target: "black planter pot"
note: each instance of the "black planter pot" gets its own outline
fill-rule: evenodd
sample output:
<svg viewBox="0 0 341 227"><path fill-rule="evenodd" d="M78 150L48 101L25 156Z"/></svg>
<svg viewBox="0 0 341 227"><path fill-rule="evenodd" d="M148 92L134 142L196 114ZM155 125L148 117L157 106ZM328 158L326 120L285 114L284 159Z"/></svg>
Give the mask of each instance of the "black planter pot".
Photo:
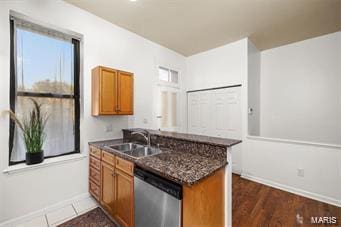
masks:
<svg viewBox="0 0 341 227"><path fill-rule="evenodd" d="M44 153L42 150L41 152L37 152L33 153L26 152L26 164L29 165L37 164L43 162L44 158Z"/></svg>

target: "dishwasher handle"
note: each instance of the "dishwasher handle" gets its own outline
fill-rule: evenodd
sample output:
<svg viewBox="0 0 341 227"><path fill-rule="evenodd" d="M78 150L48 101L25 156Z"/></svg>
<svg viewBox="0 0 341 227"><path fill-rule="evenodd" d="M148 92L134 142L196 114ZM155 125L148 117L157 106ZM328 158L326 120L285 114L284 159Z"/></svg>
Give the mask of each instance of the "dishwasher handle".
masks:
<svg viewBox="0 0 341 227"><path fill-rule="evenodd" d="M159 189L176 198L179 200L182 200L182 186L176 183L161 177L157 175L138 167L135 167L134 172L134 176L151 185Z"/></svg>

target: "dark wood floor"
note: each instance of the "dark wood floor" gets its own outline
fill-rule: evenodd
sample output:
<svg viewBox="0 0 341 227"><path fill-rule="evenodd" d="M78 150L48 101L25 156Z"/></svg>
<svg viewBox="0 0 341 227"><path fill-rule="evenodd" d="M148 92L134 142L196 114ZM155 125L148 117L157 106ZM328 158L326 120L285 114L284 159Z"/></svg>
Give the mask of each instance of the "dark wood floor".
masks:
<svg viewBox="0 0 341 227"><path fill-rule="evenodd" d="M296 226L341 226L341 208L283 191L254 182L242 178L238 175L233 175L233 197L233 227L248 227L283 226L287 227ZM330 217L333 216L337 218L337 224L332 225L330 224L311 224L311 216L326 216ZM298 224L296 216L303 217L303 224Z"/></svg>

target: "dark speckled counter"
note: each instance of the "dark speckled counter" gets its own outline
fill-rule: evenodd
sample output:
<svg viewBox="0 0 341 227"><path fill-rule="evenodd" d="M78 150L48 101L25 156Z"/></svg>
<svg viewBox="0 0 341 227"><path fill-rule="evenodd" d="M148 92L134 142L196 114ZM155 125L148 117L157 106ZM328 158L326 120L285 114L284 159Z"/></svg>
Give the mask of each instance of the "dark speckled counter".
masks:
<svg viewBox="0 0 341 227"><path fill-rule="evenodd" d="M120 139L92 142L88 143L91 145L112 153L120 157L133 162L138 166L175 182L185 185L193 185L206 177L211 175L216 171L226 166L227 164L227 148L242 142L237 140L216 138L196 135L149 130L152 136L152 145L160 144L161 146L162 153L137 159L116 151L107 148L106 146L118 144L129 141L134 141L134 138L126 134L139 129L129 129L124 131L125 139Z"/></svg>
<svg viewBox="0 0 341 227"><path fill-rule="evenodd" d="M147 131L152 135L161 137L166 138L174 139L188 142L201 143L217 146L229 147L233 146L242 142L241 140L230 139L226 138L213 137L200 135L191 134L174 132L164 131L145 129L141 129ZM131 129L123 129L123 132L127 131L130 132L142 130L139 128L133 128Z"/></svg>
<svg viewBox="0 0 341 227"><path fill-rule="evenodd" d="M89 145L94 146L101 149L107 149L104 147L118 144L122 144L123 143L123 139L113 139L111 140L107 140L99 141L89 142Z"/></svg>
<svg viewBox="0 0 341 227"><path fill-rule="evenodd" d="M139 166L145 169L162 176L167 178L178 183L183 184L191 185L212 174L217 170L223 167L227 164L226 160L220 160L210 159L202 156L189 153L170 150L166 150L160 154L139 159L135 163Z"/></svg>

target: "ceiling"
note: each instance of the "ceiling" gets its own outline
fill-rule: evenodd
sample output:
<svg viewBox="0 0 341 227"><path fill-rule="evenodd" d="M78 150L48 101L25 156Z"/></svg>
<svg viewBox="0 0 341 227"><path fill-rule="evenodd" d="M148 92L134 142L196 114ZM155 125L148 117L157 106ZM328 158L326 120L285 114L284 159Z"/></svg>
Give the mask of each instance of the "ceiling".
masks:
<svg viewBox="0 0 341 227"><path fill-rule="evenodd" d="M94 14L110 22L184 55L188 56L226 44L249 36L251 40L261 51L267 49L341 30L341 0L137 0L133 3L129 0L64 0Z"/></svg>

